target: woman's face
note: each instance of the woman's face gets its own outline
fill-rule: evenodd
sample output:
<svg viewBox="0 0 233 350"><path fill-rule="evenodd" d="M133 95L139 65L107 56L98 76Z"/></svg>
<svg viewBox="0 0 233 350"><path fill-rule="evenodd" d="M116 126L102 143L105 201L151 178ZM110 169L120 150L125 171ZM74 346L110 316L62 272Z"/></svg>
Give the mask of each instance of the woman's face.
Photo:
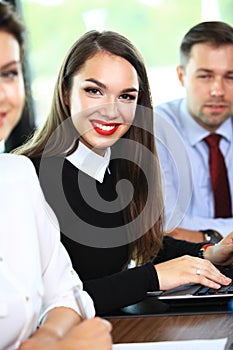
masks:
<svg viewBox="0 0 233 350"><path fill-rule="evenodd" d="M0 140L5 140L9 135L19 120L24 106L25 100L25 94L23 77L21 68L20 55L20 48L18 43L16 39L10 34L6 32L0 30Z"/></svg>
<svg viewBox="0 0 233 350"><path fill-rule="evenodd" d="M118 56L104 52L100 52L86 61L84 65L74 77L68 104L70 107L72 121L80 135L80 140L90 148L100 155L104 155L106 148L113 144L126 133L133 121L137 104L139 85L138 76L134 67L126 60Z"/></svg>

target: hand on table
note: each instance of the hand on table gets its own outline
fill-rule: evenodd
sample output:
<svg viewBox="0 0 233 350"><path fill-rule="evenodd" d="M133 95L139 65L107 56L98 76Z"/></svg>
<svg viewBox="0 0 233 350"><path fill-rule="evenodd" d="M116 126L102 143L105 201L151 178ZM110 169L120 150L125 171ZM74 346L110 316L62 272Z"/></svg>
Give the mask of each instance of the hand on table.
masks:
<svg viewBox="0 0 233 350"><path fill-rule="evenodd" d="M94 319L88 320L83 321L79 324L71 329L64 338L55 342L47 344L36 341L32 338L26 341L20 346L19 350L100 350L112 350L112 341L110 333L112 328L111 324L107 321L96 316Z"/></svg>
<svg viewBox="0 0 233 350"><path fill-rule="evenodd" d="M177 258L155 265L158 277L161 290L166 290L190 283L197 283L212 288L217 289L221 287L221 285L228 285L232 280L223 275L210 261L196 257L186 255L181 257Z"/></svg>

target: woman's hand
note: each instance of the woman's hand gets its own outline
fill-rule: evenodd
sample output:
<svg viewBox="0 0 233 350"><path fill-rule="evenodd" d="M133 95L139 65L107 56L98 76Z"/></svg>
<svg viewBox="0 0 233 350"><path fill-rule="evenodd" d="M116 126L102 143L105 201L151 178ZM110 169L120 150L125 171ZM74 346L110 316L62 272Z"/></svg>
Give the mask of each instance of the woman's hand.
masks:
<svg viewBox="0 0 233 350"><path fill-rule="evenodd" d="M166 290L190 283L197 283L212 288L217 289L221 287L221 285L228 285L232 280L221 274L219 270L208 260L190 256L186 255L184 256L170 260L166 262L155 265L159 281L160 286L160 290Z"/></svg>
<svg viewBox="0 0 233 350"><path fill-rule="evenodd" d="M31 338L23 343L18 350L100 350L112 350L112 341L110 333L112 328L111 324L107 321L98 317L96 317L90 320L86 320L75 326L61 339L50 343L39 342L35 339Z"/></svg>
<svg viewBox="0 0 233 350"><path fill-rule="evenodd" d="M233 232L230 233L230 234L223 239L217 244L216 245L207 247L204 253L204 258L207 259L216 265L221 265L225 266L230 264L233 263Z"/></svg>
<svg viewBox="0 0 233 350"><path fill-rule="evenodd" d="M73 328L59 344L54 346L54 348L49 350L97 350L101 349L102 350L108 350L112 349L112 339L110 333L112 328L111 324L107 321L98 317L92 318L94 319L84 321L79 325Z"/></svg>
<svg viewBox="0 0 233 350"><path fill-rule="evenodd" d="M37 349L36 345L40 350L40 345L43 346L43 345L52 344L63 338L70 329L75 326L81 322L81 317L75 311L70 308L64 307L57 307L50 310L47 315L41 327L36 330L29 339L22 344L19 350L33 349L33 348Z"/></svg>

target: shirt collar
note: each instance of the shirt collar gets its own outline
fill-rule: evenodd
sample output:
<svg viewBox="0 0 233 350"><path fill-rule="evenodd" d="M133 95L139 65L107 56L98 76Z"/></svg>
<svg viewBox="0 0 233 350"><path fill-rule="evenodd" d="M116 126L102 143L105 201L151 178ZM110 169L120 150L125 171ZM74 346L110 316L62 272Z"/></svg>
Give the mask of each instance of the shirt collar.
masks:
<svg viewBox="0 0 233 350"><path fill-rule="evenodd" d="M86 146L80 141L78 147L75 152L65 158L68 160L77 168L93 178L101 183L103 182L104 176L107 169L109 165L111 153L111 149L107 147L107 149L104 156L103 157L94 152Z"/></svg>
<svg viewBox="0 0 233 350"><path fill-rule="evenodd" d="M185 98L182 102L181 108L182 110L182 114L184 117L182 120L184 129L188 139L191 145L193 146L204 139L204 138L210 134L210 132L198 124L190 115L187 110ZM232 117L230 117L222 124L220 126L215 132L219 134L225 138L228 142L231 142L233 130L232 121Z"/></svg>

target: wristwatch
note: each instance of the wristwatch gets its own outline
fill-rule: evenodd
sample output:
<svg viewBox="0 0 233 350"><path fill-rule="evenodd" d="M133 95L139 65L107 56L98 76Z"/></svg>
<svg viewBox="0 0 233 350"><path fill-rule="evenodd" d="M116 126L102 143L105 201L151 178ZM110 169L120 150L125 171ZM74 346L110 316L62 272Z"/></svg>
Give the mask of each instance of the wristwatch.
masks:
<svg viewBox="0 0 233 350"><path fill-rule="evenodd" d="M199 251L198 253L198 257L204 259L204 253L206 249L210 246L214 246L216 244L209 243L204 245L203 245Z"/></svg>
<svg viewBox="0 0 233 350"><path fill-rule="evenodd" d="M224 238L222 236L218 231L212 229L208 229L206 230L200 230L200 232L202 232L204 234L205 240L208 244L209 243L216 244L217 243Z"/></svg>

